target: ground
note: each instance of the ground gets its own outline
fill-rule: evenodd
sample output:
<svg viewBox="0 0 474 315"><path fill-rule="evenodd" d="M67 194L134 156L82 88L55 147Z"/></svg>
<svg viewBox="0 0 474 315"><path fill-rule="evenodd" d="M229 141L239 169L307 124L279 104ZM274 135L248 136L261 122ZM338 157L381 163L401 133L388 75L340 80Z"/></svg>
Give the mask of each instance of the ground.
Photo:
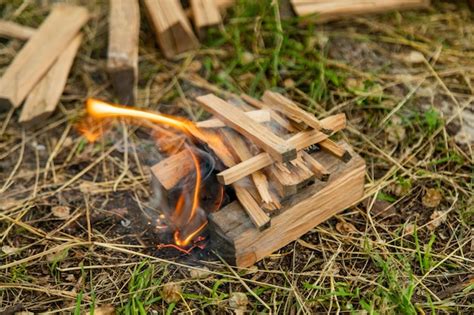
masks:
<svg viewBox="0 0 474 315"><path fill-rule="evenodd" d="M202 120L204 114L191 97L203 90L243 92L259 97L268 87L286 94L320 117L343 111L350 123L342 135L367 162L365 194L360 203L320 225L296 241L248 269L233 269L211 253L195 249L191 255L153 249L151 236L138 227L137 213L141 212L151 194L147 166L159 157L145 138L143 129L119 123L106 137L90 145L74 127L84 114L84 102L87 96L114 101L105 66L107 39L107 7L101 2L85 2L93 14L57 112L35 128L24 129L17 123L19 110L0 114L0 311L63 312L80 313L109 306L120 313L233 313L238 308L246 311L284 314L331 313L401 314L428 313L465 314L474 312L473 172L474 21L465 1L435 1L429 10L367 16L321 25L281 18L277 8L268 1L241 1L229 11L222 29L210 30L200 49L167 62L160 53L147 23L143 22L140 44L140 77L137 106ZM8 1L0 3L1 18L37 27L46 16L51 2ZM4 71L23 44L18 40L0 40L0 71Z"/></svg>

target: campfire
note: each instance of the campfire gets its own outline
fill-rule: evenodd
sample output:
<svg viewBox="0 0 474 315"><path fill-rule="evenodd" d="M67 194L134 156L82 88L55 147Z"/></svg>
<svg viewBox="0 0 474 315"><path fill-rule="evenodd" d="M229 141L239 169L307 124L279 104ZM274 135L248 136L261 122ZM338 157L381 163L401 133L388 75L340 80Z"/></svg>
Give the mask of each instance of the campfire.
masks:
<svg viewBox="0 0 474 315"><path fill-rule="evenodd" d="M187 253L196 247L201 247L204 231L208 230L213 248L231 262L240 266L250 265L303 234L313 227L356 201L362 194L365 164L346 143L335 143L329 137L347 126L345 114L336 114L320 120L302 109L291 100L278 93L266 91L260 101L244 94L239 98L226 101L212 94L197 97L196 101L215 117L196 123L183 118L110 103L90 98L86 105L88 119L100 120L102 124L96 124L96 131L89 128L79 128L90 141L97 140L106 119L121 118L129 122L150 127L157 146L166 158L151 167L152 183L154 193L153 206L157 211L150 222L156 229L165 228L173 234L173 244L157 244L158 248L171 247Z"/></svg>

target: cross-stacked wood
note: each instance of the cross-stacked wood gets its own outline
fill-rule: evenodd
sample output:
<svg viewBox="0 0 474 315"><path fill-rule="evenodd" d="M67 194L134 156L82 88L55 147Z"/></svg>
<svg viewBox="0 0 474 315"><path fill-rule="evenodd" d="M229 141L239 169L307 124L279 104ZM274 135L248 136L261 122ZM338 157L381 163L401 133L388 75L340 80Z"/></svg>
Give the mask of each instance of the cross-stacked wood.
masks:
<svg viewBox="0 0 474 315"><path fill-rule="evenodd" d="M346 118L344 114L331 115L320 120L288 98L276 92L266 91L260 100L256 99L244 94L237 100L225 100L213 94L200 96L195 99L207 111L215 115L211 119L197 123L193 135L201 141L206 142L225 168L217 174L218 181L224 185L231 185L239 202L257 228L263 230L271 225L271 217L279 213L281 203L315 181L327 181L332 174L308 152L318 150L323 150L345 162L351 159L350 153L343 147L331 140L330 136L346 127ZM163 160L152 168L152 173L165 190L169 190L176 186L179 181L195 169L187 151L184 150ZM225 145L220 147L211 146L205 134L218 135Z"/></svg>

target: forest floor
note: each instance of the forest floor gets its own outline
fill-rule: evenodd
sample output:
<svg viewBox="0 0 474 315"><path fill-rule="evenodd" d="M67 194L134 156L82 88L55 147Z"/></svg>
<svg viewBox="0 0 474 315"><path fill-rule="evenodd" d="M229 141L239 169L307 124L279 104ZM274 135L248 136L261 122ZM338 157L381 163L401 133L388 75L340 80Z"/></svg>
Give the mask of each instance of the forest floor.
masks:
<svg viewBox="0 0 474 315"><path fill-rule="evenodd" d="M84 114L84 101L89 97L115 101L105 69L107 44L107 6L86 2L94 16L84 29L85 36L57 112L35 129L24 129L17 123L19 112L0 113L0 312L11 314L19 310L80 313L99 308L105 315L111 308L120 313L233 313L236 309L279 314L349 313L376 314L474 313L473 152L474 128L474 19L465 1L435 2L431 9L361 17L319 25L300 25L296 19L282 19L270 1L240 1L228 12L223 28L210 31L201 48L169 62L162 57L144 15L140 37L139 88L136 106L199 120L206 116L192 98L203 90L224 91L260 96L267 88L281 91L321 118L334 113L346 113L349 127L341 134L367 162L365 193L359 204L332 218L250 268L234 269L210 252L195 249L190 255L155 249L139 224L137 214L151 193L148 165L155 159L146 141L141 129L117 123L113 131L96 143L89 144L74 127ZM49 11L48 1L26 2L17 0L0 3L0 17L37 28ZM24 43L17 40L0 40L0 72L4 71Z"/></svg>

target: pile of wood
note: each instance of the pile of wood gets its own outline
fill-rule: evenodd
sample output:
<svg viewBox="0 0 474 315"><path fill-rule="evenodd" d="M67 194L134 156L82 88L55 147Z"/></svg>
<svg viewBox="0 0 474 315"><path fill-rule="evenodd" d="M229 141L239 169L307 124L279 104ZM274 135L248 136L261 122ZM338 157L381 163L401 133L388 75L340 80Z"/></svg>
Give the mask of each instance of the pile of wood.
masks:
<svg viewBox="0 0 474 315"><path fill-rule="evenodd" d="M36 30L9 22L0 22L0 35L26 40L27 42L13 60L0 79L0 109L18 108L24 101L24 105L19 119L21 123L28 124L34 123L42 120L52 113L57 105L64 88L70 70L82 39L81 28L89 20L89 13L85 8L77 6L60 4L55 6L44 22Z"/></svg>
<svg viewBox="0 0 474 315"><path fill-rule="evenodd" d="M427 8L430 4L430 0L290 0L294 10L298 16L304 16L315 15L318 22L324 22L350 16L374 13L378 13L393 10Z"/></svg>

